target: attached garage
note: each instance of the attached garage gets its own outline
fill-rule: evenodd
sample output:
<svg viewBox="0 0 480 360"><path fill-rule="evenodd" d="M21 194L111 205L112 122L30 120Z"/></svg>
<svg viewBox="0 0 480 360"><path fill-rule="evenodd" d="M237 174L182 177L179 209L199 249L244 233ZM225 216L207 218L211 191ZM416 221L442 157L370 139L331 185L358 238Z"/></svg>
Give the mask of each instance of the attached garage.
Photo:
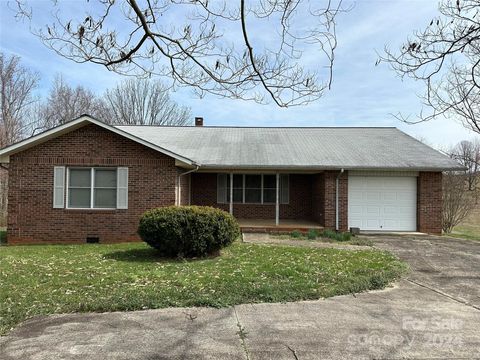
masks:
<svg viewBox="0 0 480 360"><path fill-rule="evenodd" d="M348 180L348 226L360 228L360 230L381 231L417 231L417 178L415 174L410 173L402 176L388 175L390 176L379 176L350 174Z"/></svg>

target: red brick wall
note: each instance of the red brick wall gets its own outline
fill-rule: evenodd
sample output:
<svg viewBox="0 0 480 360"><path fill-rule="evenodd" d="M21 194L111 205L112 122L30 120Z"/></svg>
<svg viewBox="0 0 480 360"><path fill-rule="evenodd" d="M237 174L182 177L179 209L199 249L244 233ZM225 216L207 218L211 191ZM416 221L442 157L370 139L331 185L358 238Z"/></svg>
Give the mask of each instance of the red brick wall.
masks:
<svg viewBox="0 0 480 360"><path fill-rule="evenodd" d="M335 230L336 228L336 179L339 174L339 171L325 171L324 173L315 175L313 186L314 201L315 203L314 210L314 218L318 220L325 228ZM339 231L348 231L348 172L344 172L339 179Z"/></svg>
<svg viewBox="0 0 480 360"><path fill-rule="evenodd" d="M324 212L325 191L324 190L325 182L324 180L325 178L323 173L313 175L312 180L312 215L313 219L323 225L325 221Z"/></svg>
<svg viewBox="0 0 480 360"><path fill-rule="evenodd" d="M290 193L289 200L289 204L280 204L280 219L312 219L312 175L302 174L289 174L289 186ZM191 202L193 205L214 206L229 212L229 204L217 204L217 173L192 173L191 180ZM235 217L249 219L275 219L275 204L234 204L234 209L233 213Z"/></svg>
<svg viewBox="0 0 480 360"><path fill-rule="evenodd" d="M160 206L173 205L175 200L175 185L177 170L174 159L106 130L94 125L87 126L11 156L9 168L9 192L7 237L10 244L21 243L84 243L87 236L98 236L101 242L115 242L140 240L136 232L139 218L145 210ZM129 205L127 210L73 210L53 208L53 170L55 165L68 166L125 166L129 168Z"/></svg>
<svg viewBox="0 0 480 360"><path fill-rule="evenodd" d="M420 172L417 181L417 227L420 232L436 234L441 234L442 230L443 197L442 188L442 172Z"/></svg>

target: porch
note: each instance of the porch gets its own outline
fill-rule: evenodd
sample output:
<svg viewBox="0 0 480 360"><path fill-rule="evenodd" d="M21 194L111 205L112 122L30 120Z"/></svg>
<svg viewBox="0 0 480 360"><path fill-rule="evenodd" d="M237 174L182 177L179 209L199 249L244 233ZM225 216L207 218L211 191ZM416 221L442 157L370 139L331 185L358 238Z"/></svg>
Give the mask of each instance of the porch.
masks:
<svg viewBox="0 0 480 360"><path fill-rule="evenodd" d="M325 172L311 173L266 173L262 174L250 173L193 172L185 182L185 193L189 195L181 201L187 204L216 207L231 213L240 223L243 232L289 232L295 230L305 232L311 229L335 228L335 209L326 209L326 205L335 206L336 201L334 189L337 173L325 177ZM343 217L340 217L341 224L344 225ZM345 205L345 200L339 203Z"/></svg>

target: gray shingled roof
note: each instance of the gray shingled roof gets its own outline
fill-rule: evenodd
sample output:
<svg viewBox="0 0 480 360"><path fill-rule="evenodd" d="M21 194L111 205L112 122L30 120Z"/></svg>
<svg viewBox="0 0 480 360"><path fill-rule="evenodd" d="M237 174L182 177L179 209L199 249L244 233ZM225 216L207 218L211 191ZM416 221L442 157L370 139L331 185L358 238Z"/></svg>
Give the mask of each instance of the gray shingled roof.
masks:
<svg viewBox="0 0 480 360"><path fill-rule="evenodd" d="M395 128L261 128L239 127L176 127L154 126L116 126L120 129L144 140L194 161L202 167L215 168L284 168L311 169L391 169L414 170L445 170L462 168L459 164L442 154Z"/></svg>

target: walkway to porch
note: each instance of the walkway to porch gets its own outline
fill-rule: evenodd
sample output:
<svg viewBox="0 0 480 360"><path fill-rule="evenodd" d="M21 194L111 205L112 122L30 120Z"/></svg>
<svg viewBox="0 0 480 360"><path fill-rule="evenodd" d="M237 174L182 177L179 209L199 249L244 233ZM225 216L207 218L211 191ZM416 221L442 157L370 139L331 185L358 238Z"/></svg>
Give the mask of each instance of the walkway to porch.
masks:
<svg viewBox="0 0 480 360"><path fill-rule="evenodd" d="M279 225L275 225L275 219L237 219L240 225L241 231L244 233L249 233L262 232L275 233L290 232L296 230L303 232L306 232L311 229L315 229L320 231L324 228L316 222L310 220L296 219L282 219L279 221Z"/></svg>

